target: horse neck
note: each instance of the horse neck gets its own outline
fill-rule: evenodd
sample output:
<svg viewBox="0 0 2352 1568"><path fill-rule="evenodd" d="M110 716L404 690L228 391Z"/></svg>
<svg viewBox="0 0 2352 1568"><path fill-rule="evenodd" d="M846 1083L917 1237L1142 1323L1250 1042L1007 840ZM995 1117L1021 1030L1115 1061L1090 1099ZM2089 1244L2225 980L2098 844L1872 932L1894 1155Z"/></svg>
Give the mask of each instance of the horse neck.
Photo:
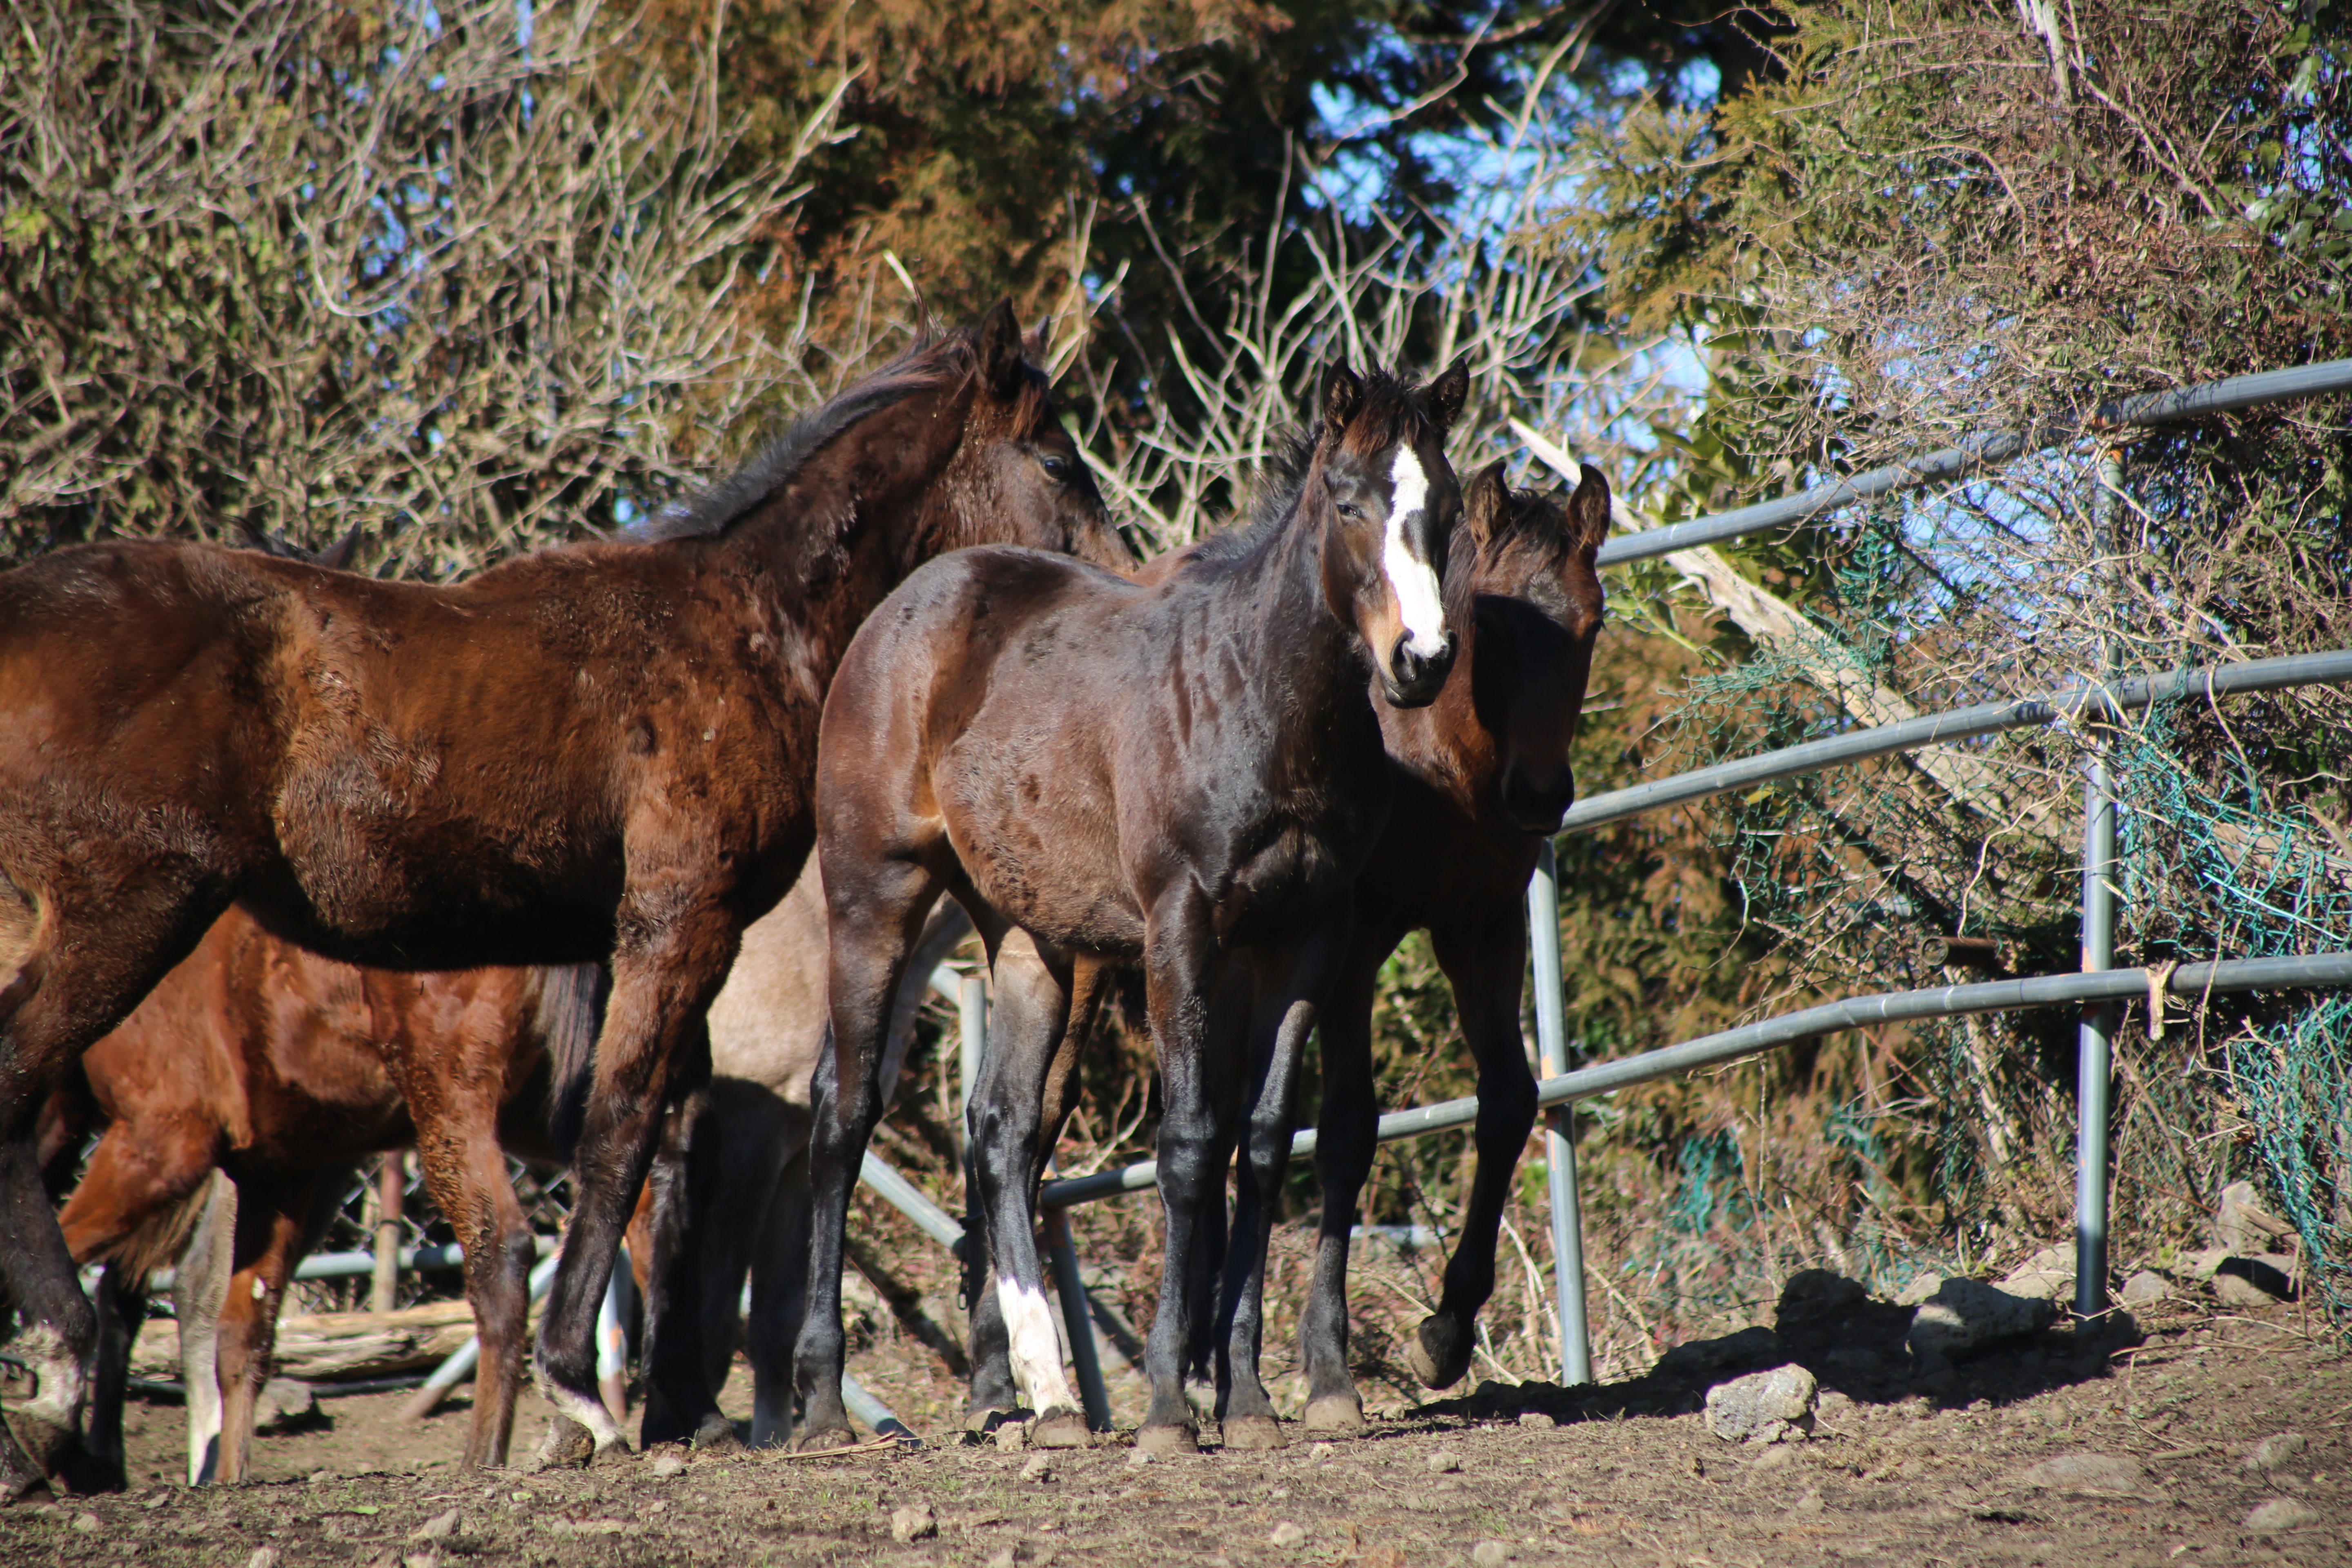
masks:
<svg viewBox="0 0 2352 1568"><path fill-rule="evenodd" d="M1367 671L1352 628L1341 623L1326 600L1322 574L1324 529L1312 518L1294 515L1267 546L1267 554L1259 572L1235 574L1229 585L1244 605L1244 642L1261 669L1278 673L1282 707L1307 720L1315 733L1329 732L1327 720L1365 709Z"/></svg>
<svg viewBox="0 0 2352 1568"><path fill-rule="evenodd" d="M914 567L947 548L951 515L939 490L956 452L963 409L941 409L932 395L916 395L870 416L816 453L785 487L725 535L717 547L733 569L768 578L795 624L793 635L821 692L859 625ZM870 459L878 451L897 459L884 466Z"/></svg>
<svg viewBox="0 0 2352 1568"><path fill-rule="evenodd" d="M1448 605L1448 617L1459 642L1454 663L1435 701L1421 709L1403 710L1375 700L1384 744L1392 759L1451 802L1466 817L1480 818L1499 811L1504 738L1487 728L1476 711L1474 686L1477 651L1474 617L1465 605L1464 614Z"/></svg>

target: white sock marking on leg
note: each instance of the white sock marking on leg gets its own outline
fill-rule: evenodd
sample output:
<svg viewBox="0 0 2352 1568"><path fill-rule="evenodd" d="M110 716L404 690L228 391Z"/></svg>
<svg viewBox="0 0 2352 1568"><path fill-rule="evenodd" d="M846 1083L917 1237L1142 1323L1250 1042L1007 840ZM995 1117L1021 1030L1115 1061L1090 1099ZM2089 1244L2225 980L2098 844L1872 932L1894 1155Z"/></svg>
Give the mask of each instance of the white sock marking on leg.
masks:
<svg viewBox="0 0 2352 1568"><path fill-rule="evenodd" d="M1017 1382L1028 1399L1030 1407L1041 1415L1056 1408L1076 1409L1078 1404L1065 1376L1058 1338L1042 1289L1001 1277L996 1287L1010 1343L1010 1357Z"/></svg>

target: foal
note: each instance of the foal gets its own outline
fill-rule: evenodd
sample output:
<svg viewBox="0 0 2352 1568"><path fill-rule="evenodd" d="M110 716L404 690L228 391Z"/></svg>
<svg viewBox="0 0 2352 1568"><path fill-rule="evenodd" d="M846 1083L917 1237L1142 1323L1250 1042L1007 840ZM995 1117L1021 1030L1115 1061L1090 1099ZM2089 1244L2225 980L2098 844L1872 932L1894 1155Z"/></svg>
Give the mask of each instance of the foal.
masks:
<svg viewBox="0 0 2352 1568"><path fill-rule="evenodd" d="M1196 1440L1181 1378L1202 1208L1221 1201L1219 1086L1232 1077L1205 1024L1227 955L1247 952L1264 979L1256 1024L1303 1038L1346 942L1349 887L1387 815L1390 778L1365 683L1375 672L1389 702L1418 705L1433 700L1454 658L1439 580L1460 495L1441 445L1467 386L1459 364L1423 391L1334 368L1298 483L1246 531L1208 547L1151 587L1028 551L968 551L919 572L877 612L845 654L820 733L818 836L829 903L834 1052L816 1079L811 1300L794 1364L812 1449L845 1443L839 1285L847 1193L880 1107L875 1068L888 1006L915 931L939 891L954 895L996 952L1017 925L1034 959L1022 986L998 985L1003 1028L1057 1035L1067 1016L1075 962L1141 962L1164 1089L1160 1168L1168 1248L1147 1362L1154 1395L1139 1439L1148 1447L1189 1448ZM1042 1083L1007 1093L987 1077L1008 1054L992 1049L976 1101L1003 1118L974 1117L971 1139L1015 1370L1046 1425L1083 1426L1065 1380L1026 1215Z"/></svg>
<svg viewBox="0 0 2352 1568"><path fill-rule="evenodd" d="M563 546L504 563L457 586L381 582L209 545L129 540L64 549L0 577L0 1272L26 1325L15 1346L37 1386L0 1436L0 1501L45 1487L121 1484L84 1463L80 1422L96 1324L43 1191L36 1123L47 1096L83 1050L121 1021L232 901L314 951L404 969L606 962L613 984L583 1117L571 1240L552 1287L536 1362L558 1415L548 1452L580 1460L624 1439L596 1394L594 1316L677 1070L690 1082L706 1058L702 1019L747 923L774 905L797 872L814 834L810 788L819 706L851 633L897 581L940 552L995 541L1124 559L1006 303L973 329L927 343L794 425L765 455L637 541ZM681 1384L680 1409L708 1398Z"/></svg>
<svg viewBox="0 0 2352 1568"><path fill-rule="evenodd" d="M1454 996L1460 1026L1479 1064L1478 1159L1468 1213L1447 1268L1442 1304L1421 1326L1408 1360L1431 1387L1449 1386L1466 1371L1476 1313L1491 1293L1500 1209L1535 1113L1534 1088L1518 1027L1526 889L1541 837L1554 831L1574 795L1570 760L1603 603L1593 555L1607 532L1611 503L1605 479L1589 466L1565 509L1546 495L1507 490L1496 463L1469 481L1444 582L1448 619L1462 638L1454 670L1433 705L1413 710L1376 705L1395 786L1391 813L1377 847L1356 879L1348 952L1319 1019L1325 1091L1318 1157L1323 1201L1318 1262L1301 1333L1309 1432L1339 1435L1362 1429L1361 1404L1347 1370L1346 1266L1359 1194L1377 1146L1370 1025L1378 970L1407 931L1426 928ZM1288 1125L1266 1124L1241 1176L1232 1274L1219 1295L1213 1268L1196 1282L1202 1302L1221 1301L1216 1371L1226 1447L1273 1447L1283 1441L1258 1376L1262 1235L1272 1214L1258 1194L1271 1192L1288 1156ZM995 1298L975 1290L971 1410L975 1423L1008 1407L1013 1381ZM1090 997L1085 985L1045 1079L1044 1151L1070 1109L1072 1072L1087 1037ZM1146 565L1139 579L1154 582L1181 566L1181 553ZM1223 998L1224 1027L1243 1026L1236 999ZM1297 1072L1293 1062L1259 1069L1277 1080ZM1005 1070L1033 1081L1037 1068L1007 1062ZM1036 1042L1004 1041L1006 1050L1036 1049Z"/></svg>

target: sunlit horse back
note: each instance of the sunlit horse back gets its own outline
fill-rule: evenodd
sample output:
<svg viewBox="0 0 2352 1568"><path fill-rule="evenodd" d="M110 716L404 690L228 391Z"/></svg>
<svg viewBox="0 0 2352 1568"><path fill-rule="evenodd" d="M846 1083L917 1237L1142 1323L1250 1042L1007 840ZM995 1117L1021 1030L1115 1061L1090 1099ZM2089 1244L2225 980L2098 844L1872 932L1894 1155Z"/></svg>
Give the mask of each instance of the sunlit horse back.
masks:
<svg viewBox="0 0 2352 1568"><path fill-rule="evenodd" d="M1005 307L973 329L929 342L796 423L761 457L699 500L659 518L648 539L546 550L450 586L384 583L197 543L121 541L61 551L0 578L0 1230L6 1282L27 1325L16 1345L37 1384L0 1447L0 1499L21 1495L54 1474L77 1486L120 1482L80 1465L79 1426L94 1324L37 1179L33 1124L45 1093L78 1053L119 1022L234 900L276 931L337 956L398 968L609 961L613 984L575 1169L580 1198L537 1355L568 1456L621 1441L594 1393L593 1321L676 1065L687 1059L744 924L775 902L807 853L815 722L835 663L863 618L908 571L944 550L998 541L1118 560L1096 493Z"/></svg>

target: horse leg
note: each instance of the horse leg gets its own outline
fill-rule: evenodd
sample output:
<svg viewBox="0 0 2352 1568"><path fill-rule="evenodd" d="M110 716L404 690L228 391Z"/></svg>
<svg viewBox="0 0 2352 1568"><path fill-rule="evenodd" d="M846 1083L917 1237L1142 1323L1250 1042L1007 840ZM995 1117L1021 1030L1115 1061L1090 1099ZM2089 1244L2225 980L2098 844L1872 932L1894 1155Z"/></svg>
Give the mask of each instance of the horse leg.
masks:
<svg viewBox="0 0 2352 1568"><path fill-rule="evenodd" d="M633 893L623 906L610 994L573 1164L575 1199L562 1256L549 1294L535 1359L538 1386L556 1411L540 1457L550 1462L588 1463L607 1451L628 1452L626 1438L603 1403L596 1378L595 1328L610 1274L654 1153L673 1079L706 1083L709 1062L705 1015L733 959L738 935L735 921L721 906L643 908L643 895ZM723 1422L704 1386L699 1353L689 1346L660 1363L646 1360L649 1401L656 1380L676 1410L701 1412L697 1424ZM699 1330L688 1316L678 1322L689 1342Z"/></svg>
<svg viewBox="0 0 2352 1568"><path fill-rule="evenodd" d="M1433 927L1433 950L1452 987L1461 1027L1477 1060L1479 1107L1473 1140L1476 1161L1468 1209L1444 1275L1440 1305L1419 1327L1407 1362L1427 1387L1446 1388L1465 1376L1472 1356L1477 1313L1492 1293L1498 1226L1517 1165L1537 1116L1535 1084L1519 1028L1518 1006L1525 958L1524 930L1517 907L1477 927Z"/></svg>
<svg viewBox="0 0 2352 1568"><path fill-rule="evenodd" d="M1255 1003L1250 1019L1250 1091L1225 1277L1220 1417L1225 1447L1240 1450L1279 1447L1286 1444L1259 1373L1266 1258L1270 1232L1290 1153L1297 1083L1305 1052L1339 962L1345 954L1351 910L1341 900L1303 942L1255 955Z"/></svg>
<svg viewBox="0 0 2352 1568"><path fill-rule="evenodd" d="M218 1321L215 1362L221 1397L221 1429L217 1478L223 1483L236 1483L247 1478L257 1398L272 1372L277 1322L286 1288L303 1252L314 1194L311 1177L247 1178L239 1183L232 1275Z"/></svg>
<svg viewBox="0 0 2352 1568"><path fill-rule="evenodd" d="M434 1202L451 1224L464 1250L464 1277L480 1344L465 1462L474 1468L502 1467L507 1459L528 1338L529 1277L536 1253L530 1226L513 1189L497 1128L506 1056L501 1039L497 1049L477 1053L462 1050L458 1072L406 1096L415 1127L419 1164ZM400 1053L404 1070L413 1058Z"/></svg>
<svg viewBox="0 0 2352 1568"><path fill-rule="evenodd" d="M1349 1331L1347 1279L1351 1235L1358 1219L1360 1196L1376 1154L1378 1115L1370 1056L1370 1020L1378 972L1386 952L1364 943L1359 934L1320 1018L1320 1057L1324 1089L1317 1155L1322 1205L1313 1278L1300 1325L1301 1366L1308 1384L1305 1425L1311 1435L1353 1435L1365 1429L1362 1404L1347 1362Z"/></svg>
<svg viewBox="0 0 2352 1568"><path fill-rule="evenodd" d="M1187 888L1154 907L1145 944L1149 1008L1162 1081L1163 1109L1158 1141L1158 1186L1163 1206L1165 1245L1157 1312L1146 1349L1146 1370L1152 1394L1137 1446L1150 1452L1190 1451L1197 1447L1197 1428L1185 1395L1184 1373L1192 1335L1192 1309L1202 1266L1202 1212L1209 1202L1223 1203L1223 1152L1227 1146L1215 1105L1216 1069L1207 1022L1213 989L1223 965L1205 898Z"/></svg>
<svg viewBox="0 0 2352 1568"><path fill-rule="evenodd" d="M1034 1194L1045 1155L1041 1146L1051 1074L1069 1022L1072 986L1068 960L1041 952L1026 932L1014 931L999 945L993 966L995 987L987 1049L967 1114L967 1142L988 1227L993 1293L1004 1326L1013 1373L1027 1405L1038 1414L1032 1440L1045 1447L1083 1447L1090 1439L1079 1404L1064 1373L1059 1341L1044 1292L1044 1267L1035 1244Z"/></svg>
<svg viewBox="0 0 2352 1568"><path fill-rule="evenodd" d="M0 868L0 1299L13 1302L21 1326L10 1353L32 1375L33 1394L0 1423L0 1507L48 1489L53 1477L72 1490L97 1489L107 1479L87 1467L82 1434L83 1410L99 1320L79 1282L43 1179L40 1119L52 1092L79 1054L117 1025L194 945L219 906L205 902L193 876L169 877L67 897L53 887L37 901ZM77 906L103 908L103 916L85 921Z"/></svg>
<svg viewBox="0 0 2352 1568"><path fill-rule="evenodd" d="M840 1392L846 1348L839 1310L848 1202L882 1106L881 1065L899 982L941 882L932 870L908 857L895 853L863 869L857 879L828 878L828 980L833 1048L820 1053L812 1082L811 1240L806 1309L794 1354L794 1382L806 1419L799 1447L805 1452L846 1447L855 1442Z"/></svg>
<svg viewBox="0 0 2352 1568"><path fill-rule="evenodd" d="M717 1112L707 1085L687 1094L671 1107L662 1123L659 1145L646 1179L654 1213L655 1255L648 1260L641 1363L646 1372L646 1389L640 1434L643 1446L681 1441L716 1451L737 1446L732 1427L717 1411L716 1397L725 1380L738 1334L737 1295L728 1295L722 1279L730 1279L739 1296L747 1234L755 1227L765 1192L754 1184L728 1180L735 1131Z"/></svg>
<svg viewBox="0 0 2352 1568"><path fill-rule="evenodd" d="M751 1440L753 1447L789 1447L795 1418L793 1357L806 1313L812 1211L805 1121L789 1131L784 1141L793 1149L776 1178L750 1263L751 1316L745 1335L754 1387Z"/></svg>
<svg viewBox="0 0 2352 1568"><path fill-rule="evenodd" d="M91 1470L109 1489L123 1489L128 1481L122 1424L131 1349L145 1316L147 1293L144 1278L128 1283L121 1262L107 1263L100 1276L96 1303L100 1324L87 1422L87 1448Z"/></svg>
<svg viewBox="0 0 2352 1568"><path fill-rule="evenodd" d="M214 1170L207 1184L203 1214L178 1259L173 1292L187 1417L188 1483L193 1487L211 1483L216 1477L223 1425L217 1360L218 1327L233 1273L237 1188L223 1173Z"/></svg>

